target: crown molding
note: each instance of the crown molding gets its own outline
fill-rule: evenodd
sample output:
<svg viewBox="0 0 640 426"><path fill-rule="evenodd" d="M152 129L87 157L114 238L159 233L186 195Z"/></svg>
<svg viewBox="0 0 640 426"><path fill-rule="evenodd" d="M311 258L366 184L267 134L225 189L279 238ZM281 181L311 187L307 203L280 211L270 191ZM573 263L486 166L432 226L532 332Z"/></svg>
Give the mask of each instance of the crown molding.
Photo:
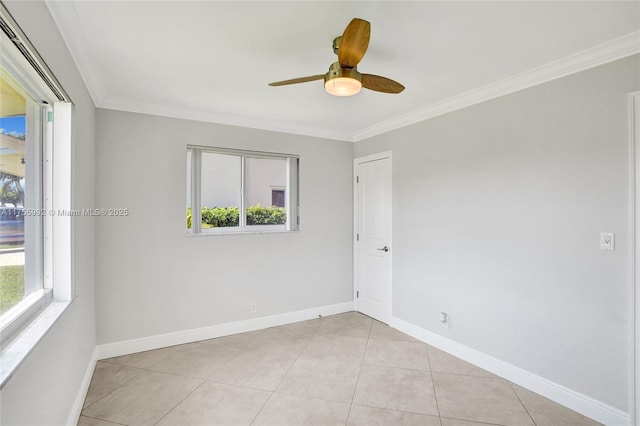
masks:
<svg viewBox="0 0 640 426"><path fill-rule="evenodd" d="M74 5L73 1L65 1L45 0L45 3L76 66L95 105L100 106L105 97L105 89L96 67L92 60L92 56L87 46L84 42L86 38Z"/></svg>
<svg viewBox="0 0 640 426"><path fill-rule="evenodd" d="M351 132L334 131L326 128L299 126L277 123L272 120L265 120L219 112L204 112L200 110L185 108L177 108L165 105L160 105L141 102L132 102L120 99L109 98L107 94L98 69L93 61L91 52L84 41L86 38L73 2L67 1L45 0L48 9L64 41L96 107L100 108L109 109L199 121L235 126L335 140L353 142Z"/></svg>
<svg viewBox="0 0 640 426"><path fill-rule="evenodd" d="M108 99L105 88L90 51L84 42L86 38L76 11L73 2L44 0L93 100L96 107L222 124L343 141L358 142L441 115L531 87L636 54L640 52L640 30L628 34L566 57L446 99L352 132L343 132L322 127L310 126L297 126L290 123L279 123L272 120L236 115L220 112L206 112L169 106L126 101L119 99Z"/></svg>
<svg viewBox="0 0 640 426"><path fill-rule="evenodd" d="M193 109L152 103L132 102L120 99L108 99L95 106L99 108L152 115L170 118L182 119L240 127L320 138L325 139L349 142L353 142L350 132L344 132L334 131L330 129L306 126L296 126L289 124L284 125L273 120L263 120L255 118L230 114L221 112L204 112L199 109Z"/></svg>
<svg viewBox="0 0 640 426"><path fill-rule="evenodd" d="M601 44L594 47L521 73L440 101L427 106L356 131L352 134L352 141L357 142L441 115L537 85L633 55L640 52L640 31L635 31L626 35Z"/></svg>

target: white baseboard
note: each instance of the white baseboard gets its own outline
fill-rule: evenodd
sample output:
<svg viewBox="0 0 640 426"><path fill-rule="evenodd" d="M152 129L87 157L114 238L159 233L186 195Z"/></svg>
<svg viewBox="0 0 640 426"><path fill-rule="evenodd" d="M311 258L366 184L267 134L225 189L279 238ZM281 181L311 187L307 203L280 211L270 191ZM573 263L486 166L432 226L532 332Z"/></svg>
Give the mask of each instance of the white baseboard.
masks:
<svg viewBox="0 0 640 426"><path fill-rule="evenodd" d="M611 406L515 366L451 340L398 318L394 316L390 325L398 330L415 338L506 379L599 422L611 426L624 426L631 425L631 420L629 414Z"/></svg>
<svg viewBox="0 0 640 426"><path fill-rule="evenodd" d="M348 312L354 309L353 301L303 310L240 321L158 335L125 341L100 345L96 346L96 356L97 360L155 349L225 336L245 332L317 318L320 315L325 316Z"/></svg>
<svg viewBox="0 0 640 426"><path fill-rule="evenodd" d="M66 425L71 426L76 426L80 417L86 396L93 374L97 360L97 348L94 350L89 362L82 381L79 388L68 418Z"/></svg>

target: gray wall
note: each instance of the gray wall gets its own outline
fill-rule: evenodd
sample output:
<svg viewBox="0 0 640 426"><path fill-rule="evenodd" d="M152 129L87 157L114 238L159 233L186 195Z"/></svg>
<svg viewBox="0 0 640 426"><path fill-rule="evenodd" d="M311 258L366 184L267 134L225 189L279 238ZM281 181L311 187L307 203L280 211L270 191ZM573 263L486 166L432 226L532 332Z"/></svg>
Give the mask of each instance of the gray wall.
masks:
<svg viewBox="0 0 640 426"><path fill-rule="evenodd" d="M90 218L77 217L75 221L74 260L74 274L77 297L0 392L2 404L0 419L1 425L60 425L66 422L95 348L94 251L95 242L94 221ZM10 1L4 3L75 102L75 143L73 147L73 174L74 178L73 199L74 208L91 208L94 204L95 109L78 72L43 2L24 2Z"/></svg>
<svg viewBox="0 0 640 426"><path fill-rule="evenodd" d="M97 222L97 335L99 344L114 342L345 302L352 300L352 201L351 168L354 144L215 124L97 109L97 204L105 208L129 208L129 217L103 219ZM300 155L300 232L242 235L185 236L186 144L205 145ZM249 313L250 302L257 302L257 313Z"/></svg>
<svg viewBox="0 0 640 426"><path fill-rule="evenodd" d="M631 316L629 197L628 93L640 89L640 58L635 56L394 131L356 144L355 157L391 149L393 153L393 315L628 412ZM599 250L599 232L616 232L616 251ZM450 314L451 328L443 329L438 322L441 310Z"/></svg>

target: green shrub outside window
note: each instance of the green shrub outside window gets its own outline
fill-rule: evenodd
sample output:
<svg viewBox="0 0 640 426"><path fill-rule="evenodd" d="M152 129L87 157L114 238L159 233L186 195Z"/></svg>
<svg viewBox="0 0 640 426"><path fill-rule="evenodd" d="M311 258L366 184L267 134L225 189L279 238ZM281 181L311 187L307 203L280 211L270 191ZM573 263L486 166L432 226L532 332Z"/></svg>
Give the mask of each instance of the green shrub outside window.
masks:
<svg viewBox="0 0 640 426"><path fill-rule="evenodd" d="M202 228L233 227L239 226L239 214L240 212L238 207L216 207L210 208L206 207L202 207ZM247 225L281 225L286 223L286 208L274 206L268 207L263 207L258 204L253 206L248 207L246 212L247 216ZM191 229L191 208L187 208L187 228Z"/></svg>

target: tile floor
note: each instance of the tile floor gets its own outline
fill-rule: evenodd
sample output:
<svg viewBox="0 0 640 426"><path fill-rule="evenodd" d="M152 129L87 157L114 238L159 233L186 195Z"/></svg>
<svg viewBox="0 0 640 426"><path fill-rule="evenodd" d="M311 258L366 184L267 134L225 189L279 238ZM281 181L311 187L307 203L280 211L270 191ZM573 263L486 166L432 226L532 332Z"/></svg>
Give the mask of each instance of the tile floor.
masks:
<svg viewBox="0 0 640 426"><path fill-rule="evenodd" d="M351 312L343 314L257 331L102 360L97 364L78 425L84 426L137 425L394 425L459 426L566 426L593 425L597 423L525 389L388 327L359 313Z"/></svg>

